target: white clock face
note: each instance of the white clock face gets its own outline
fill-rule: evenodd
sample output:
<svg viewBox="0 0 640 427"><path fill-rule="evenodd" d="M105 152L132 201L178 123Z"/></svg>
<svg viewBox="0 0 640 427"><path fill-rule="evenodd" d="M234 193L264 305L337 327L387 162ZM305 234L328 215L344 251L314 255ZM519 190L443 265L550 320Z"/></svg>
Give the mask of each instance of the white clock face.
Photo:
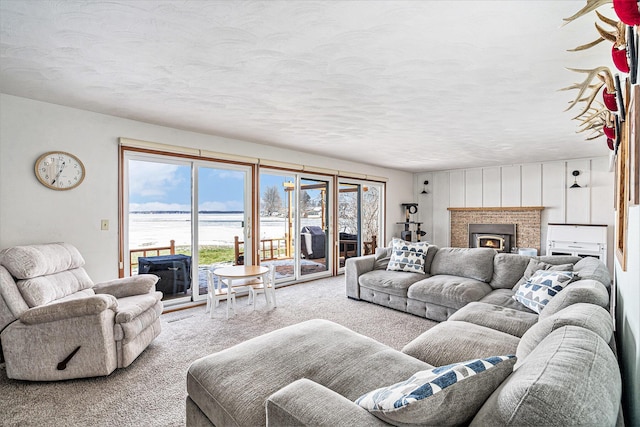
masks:
<svg viewBox="0 0 640 427"><path fill-rule="evenodd" d="M42 184L52 189L59 190L68 190L76 187L83 181L85 174L84 164L75 156L69 153L63 152L49 152L39 157L35 165L35 170L36 176Z"/></svg>

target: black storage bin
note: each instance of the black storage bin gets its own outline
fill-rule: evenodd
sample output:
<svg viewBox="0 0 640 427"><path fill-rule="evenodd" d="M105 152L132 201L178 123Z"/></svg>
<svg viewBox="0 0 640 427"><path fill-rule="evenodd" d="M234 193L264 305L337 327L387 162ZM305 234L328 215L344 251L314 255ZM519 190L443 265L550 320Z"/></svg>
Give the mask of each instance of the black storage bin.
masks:
<svg viewBox="0 0 640 427"><path fill-rule="evenodd" d="M185 293L189 290L191 283L191 257L186 255L179 254L177 255L169 255L150 257L142 257L138 259L138 274L145 274L149 273L157 276L161 279L156 283L156 290L163 292L164 295L174 295L178 293Z"/></svg>
<svg viewBox="0 0 640 427"><path fill-rule="evenodd" d="M308 259L325 258L325 234L321 227L317 226L304 226L301 231L301 250L303 255ZM310 254L307 245L308 238L306 238L305 234L311 235L311 252Z"/></svg>

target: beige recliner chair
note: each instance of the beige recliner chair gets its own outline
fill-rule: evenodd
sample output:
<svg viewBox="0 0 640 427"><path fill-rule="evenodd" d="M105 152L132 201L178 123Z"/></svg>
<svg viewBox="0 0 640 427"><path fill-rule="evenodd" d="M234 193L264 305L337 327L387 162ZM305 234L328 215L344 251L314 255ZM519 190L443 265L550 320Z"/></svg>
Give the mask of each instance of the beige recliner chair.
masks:
<svg viewBox="0 0 640 427"><path fill-rule="evenodd" d="M149 274L130 277L94 284L83 268L84 260L75 246L64 243L47 244L11 247L0 252L0 341L6 364L7 377L15 379L45 381L108 375L116 369L128 366L161 332L162 293L155 291L157 276Z"/></svg>

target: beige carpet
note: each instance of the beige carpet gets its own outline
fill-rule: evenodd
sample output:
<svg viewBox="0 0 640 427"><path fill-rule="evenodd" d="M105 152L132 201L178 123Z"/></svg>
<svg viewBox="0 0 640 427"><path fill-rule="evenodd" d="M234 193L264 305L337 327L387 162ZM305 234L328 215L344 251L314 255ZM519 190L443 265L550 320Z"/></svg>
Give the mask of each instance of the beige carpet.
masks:
<svg viewBox="0 0 640 427"><path fill-rule="evenodd" d="M185 422L186 373L191 362L199 358L272 330L313 318L323 318L336 322L393 347L399 349L421 333L433 326L435 322L368 303L348 299L345 295L343 275L281 288L277 290L278 308L266 311L264 296L259 296L256 310L252 311L244 297L237 300L238 315L225 321L224 303L215 311L213 320L199 307L162 315L162 333L128 368L117 370L107 377L50 383L31 383L7 379L4 365L0 371L0 426L183 426Z"/></svg>

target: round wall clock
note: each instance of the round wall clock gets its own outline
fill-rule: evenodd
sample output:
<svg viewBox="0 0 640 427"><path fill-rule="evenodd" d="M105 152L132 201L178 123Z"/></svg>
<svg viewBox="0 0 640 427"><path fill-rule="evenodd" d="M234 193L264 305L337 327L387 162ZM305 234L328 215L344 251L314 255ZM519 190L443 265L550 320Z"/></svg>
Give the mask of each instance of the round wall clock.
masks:
<svg viewBox="0 0 640 427"><path fill-rule="evenodd" d="M78 186L83 180L85 176L85 169L83 163L75 156L69 153L60 151L52 151L44 154L39 157L35 164L35 173L38 180L47 187L56 190L69 190Z"/></svg>

